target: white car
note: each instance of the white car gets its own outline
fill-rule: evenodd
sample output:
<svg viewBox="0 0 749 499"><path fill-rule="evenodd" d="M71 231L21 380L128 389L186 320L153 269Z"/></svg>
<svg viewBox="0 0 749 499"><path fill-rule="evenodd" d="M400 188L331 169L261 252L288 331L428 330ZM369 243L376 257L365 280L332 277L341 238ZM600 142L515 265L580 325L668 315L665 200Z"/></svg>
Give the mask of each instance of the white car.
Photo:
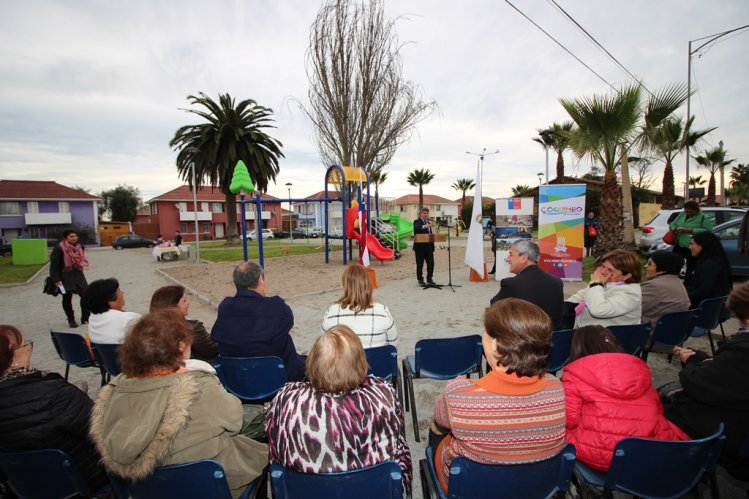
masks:
<svg viewBox="0 0 749 499"><path fill-rule="evenodd" d="M661 243L663 237L669 229L669 225L684 209L674 209L672 210L661 210L646 224L642 228L642 236L639 243L640 250L646 252L656 243ZM714 227L735 219L743 217L745 212L745 208L723 207L701 207L701 213L708 217L712 218Z"/></svg>
<svg viewBox="0 0 749 499"><path fill-rule="evenodd" d="M271 229L262 229L262 237L264 240L267 239L272 239L274 238L274 234ZM256 238L256 234L254 230L248 233L248 239L253 242Z"/></svg>

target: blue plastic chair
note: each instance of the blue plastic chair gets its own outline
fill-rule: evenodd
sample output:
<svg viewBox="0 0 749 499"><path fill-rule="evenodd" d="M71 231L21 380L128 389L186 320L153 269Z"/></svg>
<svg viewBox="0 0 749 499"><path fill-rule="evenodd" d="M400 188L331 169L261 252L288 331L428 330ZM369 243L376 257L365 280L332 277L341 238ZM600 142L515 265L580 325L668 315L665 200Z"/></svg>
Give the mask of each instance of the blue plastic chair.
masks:
<svg viewBox="0 0 749 499"><path fill-rule="evenodd" d="M402 477L399 465L392 461L386 461L371 467L343 472L319 474L303 473L291 470L274 463L270 464L270 473L272 490L274 499L294 499L298 498L309 499L401 499L403 496Z"/></svg>
<svg viewBox="0 0 749 499"><path fill-rule="evenodd" d="M574 336L574 329L566 329L564 330L553 331L551 340L552 344L552 348L548 356L548 360L549 372L554 374L565 366L569 361L570 357L572 340Z"/></svg>
<svg viewBox="0 0 749 499"><path fill-rule="evenodd" d="M682 345L685 340L689 335L694 322L695 310L686 310L684 311L674 312L663 314L656 323L650 338L641 354L642 360L647 361L649 352L664 353L671 355L674 347Z"/></svg>
<svg viewBox="0 0 749 499"><path fill-rule="evenodd" d="M567 491L575 464L575 447L568 442L557 455L547 460L533 463L510 465L495 465L481 464L462 457L456 458L451 464L447 492L443 491L438 480L431 447L426 448L426 459L420 461L420 472L424 497L446 499L503 497L501 498L534 499L550 498Z"/></svg>
<svg viewBox="0 0 749 499"><path fill-rule="evenodd" d="M428 339L420 340L415 344L415 354L406 356L402 363L404 387L408 395L405 400L405 410L409 412L409 401L412 415L415 440L419 443L418 421L413 384L413 378L425 378L441 380L448 380L464 374L469 375L473 373L483 374L481 364L483 349L480 335L470 335L456 338Z"/></svg>
<svg viewBox="0 0 749 499"><path fill-rule="evenodd" d="M226 389L244 402L253 403L259 403L270 399L286 384L286 376L283 361L277 356L257 357L228 357L218 356L214 363L214 367L220 380Z"/></svg>
<svg viewBox="0 0 749 499"><path fill-rule="evenodd" d="M0 453L0 469L5 477L6 482L18 497L35 498L65 498L81 496L89 498L92 494L76 467L65 452L57 449L44 449L40 450L11 453Z"/></svg>
<svg viewBox="0 0 749 499"><path fill-rule="evenodd" d="M702 300L695 312L695 319L693 328L690 335L692 337L700 337L706 334L708 338L712 354L715 355L715 347L712 335L712 331L719 325L725 342L725 334L723 330L722 322L726 320L725 317L726 311L725 306L728 296L719 297Z"/></svg>
<svg viewBox="0 0 749 499"><path fill-rule="evenodd" d="M118 344L100 344L92 343L91 346L98 364L104 368L110 378L119 375L121 371L118 348L121 346Z"/></svg>
<svg viewBox="0 0 749 499"><path fill-rule="evenodd" d="M687 441L668 441L639 438L626 438L619 441L615 448L613 457L607 473L595 470L578 461L575 465L575 474L581 486L603 488L605 495L611 497L615 490L639 497L656 498L675 498L682 497L694 488L700 482L708 477L713 497L718 498L717 484L714 473L725 439L722 423L714 434L703 439Z"/></svg>
<svg viewBox="0 0 749 499"><path fill-rule="evenodd" d="M82 368L94 367L100 369L101 379L101 386L106 385L106 371L100 366L96 362L92 356L84 337L78 334L50 331L52 342L58 354L62 360L66 362L65 377L67 381L69 374L69 370L71 365Z"/></svg>
<svg viewBox="0 0 749 499"><path fill-rule="evenodd" d="M369 374L382 378L392 383L398 396L401 406L403 406L403 398L401 386L397 358L397 350L395 346L391 345L379 346L381 347L366 348L365 352L369 366Z"/></svg>
<svg viewBox="0 0 749 499"><path fill-rule="evenodd" d="M231 499L232 497L222 466L214 460L201 460L193 462L160 467L155 470L153 474L141 481L133 482L124 480L114 475L110 475L114 490L118 491L118 495L135 499L150 499L176 497L183 499ZM262 475L246 487L240 497L242 499L250 499L258 497L267 498L267 474L264 470Z"/></svg>
<svg viewBox="0 0 749 499"><path fill-rule="evenodd" d="M636 356L638 356L645 347L650 337L652 329L651 322L632 325L616 325L608 326L609 331L614 335L624 352Z"/></svg>

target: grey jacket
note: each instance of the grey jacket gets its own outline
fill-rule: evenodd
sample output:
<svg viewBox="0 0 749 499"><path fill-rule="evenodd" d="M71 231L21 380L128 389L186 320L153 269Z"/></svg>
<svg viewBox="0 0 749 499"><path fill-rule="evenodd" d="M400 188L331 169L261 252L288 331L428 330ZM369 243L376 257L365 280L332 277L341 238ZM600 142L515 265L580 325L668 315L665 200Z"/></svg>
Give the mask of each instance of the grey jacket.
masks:
<svg viewBox="0 0 749 499"><path fill-rule="evenodd" d="M667 274L662 274L646 281L641 284L642 298L642 323L650 321L654 327L658 319L665 313L683 311L690 309L690 301L686 289L678 276Z"/></svg>

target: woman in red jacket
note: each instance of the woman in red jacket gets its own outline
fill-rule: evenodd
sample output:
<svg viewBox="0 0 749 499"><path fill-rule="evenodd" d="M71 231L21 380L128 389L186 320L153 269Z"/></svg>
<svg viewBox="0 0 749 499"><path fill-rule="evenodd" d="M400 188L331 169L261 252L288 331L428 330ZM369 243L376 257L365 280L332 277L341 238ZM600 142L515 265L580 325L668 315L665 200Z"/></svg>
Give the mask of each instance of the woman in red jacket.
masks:
<svg viewBox="0 0 749 499"><path fill-rule="evenodd" d="M612 334L603 326L586 326L576 330L572 343L571 362L565 367L562 381L564 386L566 403L566 440L574 444L577 450L577 459L592 468L602 471L608 470L615 446L621 438L632 437L652 438L663 440L690 440L687 435L664 417L662 404L651 382L651 373L646 363L631 355L623 353Z"/></svg>

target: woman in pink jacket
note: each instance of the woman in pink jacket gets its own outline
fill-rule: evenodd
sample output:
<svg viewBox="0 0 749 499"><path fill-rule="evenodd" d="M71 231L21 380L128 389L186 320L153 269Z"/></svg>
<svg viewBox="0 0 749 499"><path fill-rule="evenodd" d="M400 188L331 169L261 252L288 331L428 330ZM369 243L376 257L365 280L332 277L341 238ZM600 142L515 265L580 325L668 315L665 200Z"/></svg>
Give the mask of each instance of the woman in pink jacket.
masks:
<svg viewBox="0 0 749 499"><path fill-rule="evenodd" d="M571 361L564 369L562 382L565 390L566 408L566 440L574 444L577 450L577 459L592 468L602 471L608 470L615 446L622 438L637 437L665 440L690 440L687 435L664 417L662 404L651 382L651 373L646 363L631 355L623 353L612 334L603 326L586 326L576 330L572 344Z"/></svg>

